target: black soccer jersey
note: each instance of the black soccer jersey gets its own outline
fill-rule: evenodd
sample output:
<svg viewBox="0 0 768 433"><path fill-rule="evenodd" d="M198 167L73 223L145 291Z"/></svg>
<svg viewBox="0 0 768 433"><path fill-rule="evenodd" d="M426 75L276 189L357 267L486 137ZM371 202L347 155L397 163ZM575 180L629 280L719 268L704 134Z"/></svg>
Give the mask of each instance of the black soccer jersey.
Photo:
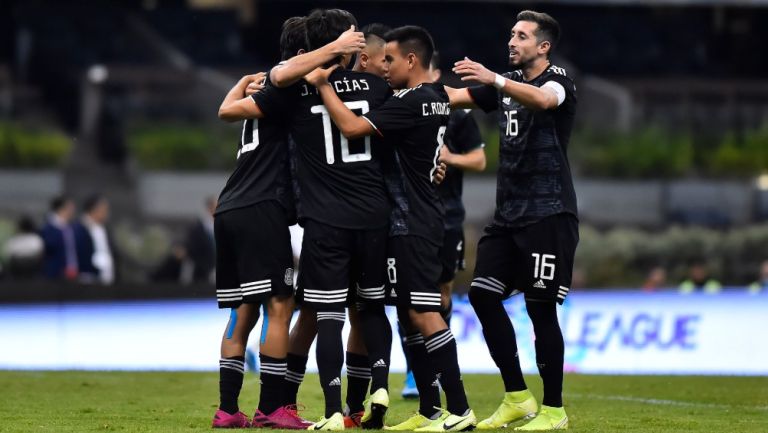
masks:
<svg viewBox="0 0 768 433"><path fill-rule="evenodd" d="M504 227L522 227L538 221L548 216L561 213L577 214L577 204L567 154L567 149L572 129L577 101L575 85L563 68L552 66L530 82L525 82L521 70L503 74L506 78L540 87L550 81L558 83L565 89L566 99L555 109L536 111L530 110L491 86L478 86L469 88L470 94L476 104L485 111L499 110L499 121L501 142L497 186L496 209L493 224Z"/></svg>
<svg viewBox="0 0 768 433"><path fill-rule="evenodd" d="M469 110L451 110L449 121L444 138L444 144L453 154L464 154L484 146L477 123ZM445 210L445 230L456 230L461 229L465 216L465 209L462 202L463 182L463 170L448 165L445 179L438 187L438 191L442 199Z"/></svg>
<svg viewBox="0 0 768 433"><path fill-rule="evenodd" d="M274 117L283 118L288 122L291 137L297 145L296 175L301 196L299 220L311 219L336 227L350 229L366 229L382 227L388 224L390 207L379 159L379 137L368 137L351 140L344 138L333 123L316 89L303 80L283 90L270 85L253 96L266 118ZM381 105L392 93L387 83L381 78L371 74L338 69L329 76L329 81L342 101L354 112L361 114Z"/></svg>
<svg viewBox="0 0 768 433"><path fill-rule="evenodd" d="M286 210L290 224L295 223L295 206L291 182L286 124L279 118L272 119L249 119L244 121L236 154L237 161L236 166L220 194L215 214L230 210L249 206L262 201L277 200Z"/></svg>
<svg viewBox="0 0 768 433"><path fill-rule="evenodd" d="M397 176L393 177L391 171L387 176L389 189L396 205L392 217L391 235L413 235L420 236L438 245L442 244L444 208L432 180L438 164L439 153L448 122L450 111L447 95L442 84L422 84L413 88L401 90L392 97L383 105L364 116L385 140L387 144L395 149L395 165L391 170L398 170L400 174L398 183Z"/></svg>

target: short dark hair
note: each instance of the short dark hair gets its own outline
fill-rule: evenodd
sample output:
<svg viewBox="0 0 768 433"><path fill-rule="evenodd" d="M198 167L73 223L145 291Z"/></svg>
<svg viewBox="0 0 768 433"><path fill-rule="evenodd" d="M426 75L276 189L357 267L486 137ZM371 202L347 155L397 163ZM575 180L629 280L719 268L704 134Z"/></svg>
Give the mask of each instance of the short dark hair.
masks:
<svg viewBox="0 0 768 433"><path fill-rule="evenodd" d="M95 193L88 196L83 202L82 207L82 211L85 213L89 213L99 205L102 201L106 200L105 196L99 193Z"/></svg>
<svg viewBox="0 0 768 433"><path fill-rule="evenodd" d="M17 222L17 226L18 232L23 233L32 233L36 232L36 225L34 220L28 215L24 215L19 218Z"/></svg>
<svg viewBox="0 0 768 433"><path fill-rule="evenodd" d="M397 42L402 53L413 53L418 57L424 68L428 68L435 49L433 39L427 30L421 27L409 25L400 27L388 32L385 36L386 42Z"/></svg>
<svg viewBox="0 0 768 433"><path fill-rule="evenodd" d="M323 46L335 40L345 31L349 29L351 25L357 26L357 21L351 13L345 10L339 9L315 9L307 16L306 23L307 42L309 50L314 50Z"/></svg>
<svg viewBox="0 0 768 433"><path fill-rule="evenodd" d="M439 52L435 50L430 61L430 66L434 69L440 69L440 57Z"/></svg>
<svg viewBox="0 0 768 433"><path fill-rule="evenodd" d="M391 27L385 25L380 23L372 23L365 26L361 29L367 42L369 41L371 37L376 37L384 41L387 33L392 30Z"/></svg>
<svg viewBox="0 0 768 433"><path fill-rule="evenodd" d="M50 203L50 208L52 212L57 212L63 208L66 204L71 203L71 198L66 195L61 195L53 198Z"/></svg>
<svg viewBox="0 0 768 433"><path fill-rule="evenodd" d="M287 19L283 24L280 39L281 60L287 60L296 55L299 50L307 50L306 17L296 16Z"/></svg>
<svg viewBox="0 0 768 433"><path fill-rule="evenodd" d="M561 31L559 23L551 16L545 13L528 10L525 10L517 14L517 21L527 21L536 23L538 27L535 33L538 42L549 41L551 46L550 52L556 47L559 41Z"/></svg>

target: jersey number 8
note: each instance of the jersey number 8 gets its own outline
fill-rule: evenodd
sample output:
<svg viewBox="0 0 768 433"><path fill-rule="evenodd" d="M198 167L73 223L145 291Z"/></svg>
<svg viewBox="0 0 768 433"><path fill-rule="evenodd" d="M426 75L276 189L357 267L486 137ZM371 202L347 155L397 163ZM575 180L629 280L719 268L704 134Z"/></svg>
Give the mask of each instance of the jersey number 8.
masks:
<svg viewBox="0 0 768 433"><path fill-rule="evenodd" d="M333 146L333 132L334 128L329 113L324 105L315 105L310 108L312 113L322 115L323 128L324 132L326 161L329 165L335 163L335 158ZM340 140L341 154L342 162L347 163L366 161L371 160L371 140L368 136L364 138L364 144L365 148L364 152L360 153L351 154L349 148L349 141L341 134L339 134ZM350 110L360 109L363 115L369 111L369 106L368 101L364 100L360 101L343 102Z"/></svg>
<svg viewBox="0 0 768 433"><path fill-rule="evenodd" d="M433 159L433 167L429 173L429 177L431 181L434 181L434 174L439 166L440 162L439 161L440 150L444 145L444 137L447 127L445 126L440 126L438 132L436 139L438 145L436 149L434 158Z"/></svg>

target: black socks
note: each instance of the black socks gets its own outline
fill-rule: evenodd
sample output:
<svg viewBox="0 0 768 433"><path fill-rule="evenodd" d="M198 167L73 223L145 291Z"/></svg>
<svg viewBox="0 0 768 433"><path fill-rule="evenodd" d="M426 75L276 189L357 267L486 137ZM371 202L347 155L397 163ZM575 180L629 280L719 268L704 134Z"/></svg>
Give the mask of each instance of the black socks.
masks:
<svg viewBox="0 0 768 433"><path fill-rule="evenodd" d="M544 394L542 404L553 407L562 407L562 392L564 357L564 342L557 315L555 302L529 302L525 305L532 321L536 337L535 344L537 366L543 382Z"/></svg>
<svg viewBox="0 0 768 433"><path fill-rule="evenodd" d="M371 377L371 373L369 365L369 360L367 355L362 355L349 352L346 352L347 382L347 388L346 403L351 413L359 412L364 409L363 404L366 395L368 391L368 387Z"/></svg>
<svg viewBox="0 0 768 433"><path fill-rule="evenodd" d="M458 363L456 342L450 330L444 329L433 334L425 338L425 347L433 367L437 374L446 396L447 409L450 413L460 415L464 414L469 408L461 377L460 371Z"/></svg>
<svg viewBox="0 0 768 433"><path fill-rule="evenodd" d="M278 359L261 354L259 355L260 365L260 377L261 383L258 410L267 415L271 414L278 408L284 405L283 401L284 383L287 367L287 363L286 358Z"/></svg>
<svg viewBox="0 0 768 433"><path fill-rule="evenodd" d="M411 362L411 366L419 393L420 404L419 411L425 417L430 418L440 409L434 409L440 407L440 395L435 372L429 358L422 335L418 333L406 336L406 344L410 354Z"/></svg>
<svg viewBox="0 0 768 433"><path fill-rule="evenodd" d="M503 305L501 296L488 290L472 287L469 294L469 299L483 328L483 333L492 358L499 369L503 380L506 392L521 391L527 389L520 366L514 329Z"/></svg>
<svg viewBox="0 0 768 433"><path fill-rule="evenodd" d="M239 411L238 402L239 395L243 382L245 365L244 360L244 356L236 356L228 358L221 358L219 362L220 366L220 379L219 383L220 399L220 409L230 414L234 414Z"/></svg>
<svg viewBox="0 0 768 433"><path fill-rule="evenodd" d="M371 378L371 384L370 391L372 393L381 388L388 390L388 382L392 341L392 333L391 326L386 315L383 304L379 305L366 305L364 310L360 313L363 335L368 354Z"/></svg>
<svg viewBox="0 0 768 433"><path fill-rule="evenodd" d="M283 405L295 405L297 402L297 396L299 388L303 380L308 360L308 357L291 353L287 353L287 369L285 377L283 396Z"/></svg>
<svg viewBox="0 0 768 433"><path fill-rule="evenodd" d="M342 341L342 330L346 317L344 309L317 312L317 323L318 331L316 349L317 362L321 384L325 398L325 417L328 418L336 412L341 412L341 371L344 361L344 353Z"/></svg>

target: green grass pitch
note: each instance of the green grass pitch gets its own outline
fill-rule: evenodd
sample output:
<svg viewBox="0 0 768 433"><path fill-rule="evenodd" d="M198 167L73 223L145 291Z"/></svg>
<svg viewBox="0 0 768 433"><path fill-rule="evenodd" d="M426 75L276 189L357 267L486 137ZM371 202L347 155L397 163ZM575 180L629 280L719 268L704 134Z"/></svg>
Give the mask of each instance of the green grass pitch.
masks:
<svg viewBox="0 0 768 433"><path fill-rule="evenodd" d="M211 432L210 421L217 404L218 377L216 373L170 372L30 372L0 371L0 432ZM565 378L565 404L571 420L571 432L768 432L768 377L626 376L570 375ZM479 418L487 416L494 410L502 395L501 379L494 375L465 375L464 379L471 405ZM298 397L306 406L304 417L316 420L322 413L322 396L316 375L308 375ZM392 375L392 401L387 423L402 420L416 409L416 403L403 401L399 396L403 375ZM258 398L258 377L248 373L241 397L241 409L251 415ZM541 397L540 380L536 377L527 377L536 396Z"/></svg>

